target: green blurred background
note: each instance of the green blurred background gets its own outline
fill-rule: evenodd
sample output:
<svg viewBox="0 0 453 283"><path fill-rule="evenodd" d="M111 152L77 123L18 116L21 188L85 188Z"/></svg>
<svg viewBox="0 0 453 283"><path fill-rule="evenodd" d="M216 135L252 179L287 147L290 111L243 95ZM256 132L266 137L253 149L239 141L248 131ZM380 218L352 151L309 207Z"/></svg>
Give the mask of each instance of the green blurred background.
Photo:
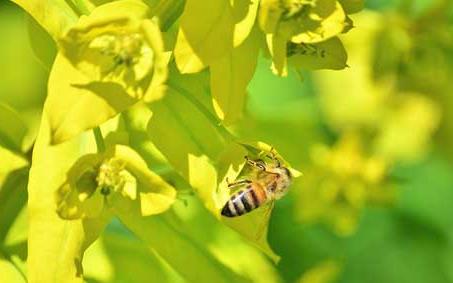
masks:
<svg viewBox="0 0 453 283"><path fill-rule="evenodd" d="M453 5L448 1L420 0L416 1L367 0L367 9L353 17L355 28L343 37L349 56L349 68L341 71L327 71L292 73L285 79L271 74L269 60L262 58L250 86L245 118L232 129L241 137L265 141L275 146L284 157L305 174L293 185L289 196L278 202L272 216L269 231L270 244L282 258L276 269L282 282L347 282L453 282L453 116L451 111L453 103ZM55 49L48 38L41 35L32 47L28 38L41 32L19 8L7 1L0 0L0 100L18 111L28 126L30 138L36 132L46 92L46 81ZM117 222L113 222L99 243L88 251L85 264L89 282L149 282L142 278L166 278L159 282L180 282L182 278L162 275L167 266L157 256L144 251L142 244ZM196 202L192 202L196 209L186 220L195 229L213 221Z"/></svg>

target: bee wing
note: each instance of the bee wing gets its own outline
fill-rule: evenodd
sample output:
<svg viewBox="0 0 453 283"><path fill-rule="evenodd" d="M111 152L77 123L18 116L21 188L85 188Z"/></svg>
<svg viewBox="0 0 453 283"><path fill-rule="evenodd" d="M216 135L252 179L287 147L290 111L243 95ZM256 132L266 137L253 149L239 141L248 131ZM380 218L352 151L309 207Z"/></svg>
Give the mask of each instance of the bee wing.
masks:
<svg viewBox="0 0 453 283"><path fill-rule="evenodd" d="M266 223L267 225L270 219L271 213L274 207L275 201L276 200L272 200L264 206L264 215L262 218L260 223L259 224L258 229L256 233L255 237L257 241L263 236L266 230Z"/></svg>

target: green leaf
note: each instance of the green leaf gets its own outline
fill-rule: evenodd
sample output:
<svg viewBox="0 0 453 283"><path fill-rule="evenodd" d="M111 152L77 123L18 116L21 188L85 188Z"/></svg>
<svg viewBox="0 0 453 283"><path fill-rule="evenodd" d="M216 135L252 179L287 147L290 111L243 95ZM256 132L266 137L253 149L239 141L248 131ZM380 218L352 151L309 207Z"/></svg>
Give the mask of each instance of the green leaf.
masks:
<svg viewBox="0 0 453 283"><path fill-rule="evenodd" d="M78 16L66 1L54 0L10 0L19 5L37 21L53 38L55 40L59 38L63 34L78 20Z"/></svg>
<svg viewBox="0 0 453 283"><path fill-rule="evenodd" d="M228 52L226 56L212 63L210 67L211 88L213 100L213 105L217 115L226 124L230 124L238 120L241 116L244 108L247 89L247 85L254 75L259 51L260 43L259 31L255 30L241 45Z"/></svg>
<svg viewBox="0 0 453 283"><path fill-rule="evenodd" d="M19 152L23 151L23 143L25 136L27 132L27 127L18 113L13 109L6 104L0 103L0 145L4 146L9 149Z"/></svg>
<svg viewBox="0 0 453 283"><path fill-rule="evenodd" d="M155 172L159 173L161 170L165 170L168 165L165 159L150 140L146 131L147 125L152 113L146 105L146 104L140 102L124 112L123 112L121 116L124 121L124 125L129 137L129 146L139 153L142 158L147 162L149 168Z"/></svg>
<svg viewBox="0 0 453 283"><path fill-rule="evenodd" d="M4 185L7 179L9 174L13 172L28 166L28 161L23 157L15 153L8 149L1 146L0 147L0 155L2 159L2 161L0 164L0 188Z"/></svg>
<svg viewBox="0 0 453 283"><path fill-rule="evenodd" d="M312 70L327 69L340 70L346 68L347 55L346 51L341 41L336 37L319 43L309 44L300 44L288 43L288 63L298 68Z"/></svg>
<svg viewBox="0 0 453 283"><path fill-rule="evenodd" d="M28 282L83 282L82 260L84 251L95 240L106 224L107 219L93 219L66 221L57 216L54 196L57 190L66 178L66 173L81 153L88 149L80 147L82 139L78 139L56 146L49 145L51 137L51 131L46 110L44 112L41 126L34 150L32 167L30 173L28 190L29 194L28 206L29 212L28 261Z"/></svg>
<svg viewBox="0 0 453 283"><path fill-rule="evenodd" d="M280 18L283 12L283 8L279 0L262 0L260 6L258 16L258 22L262 30L267 34L276 32L279 24Z"/></svg>
<svg viewBox="0 0 453 283"><path fill-rule="evenodd" d="M52 39L46 32L31 16L26 16L27 28L30 44L34 54L39 62L48 70L50 70L53 62L55 59L57 51L55 42Z"/></svg>
<svg viewBox="0 0 453 283"><path fill-rule="evenodd" d="M164 32L170 29L173 25L179 18L184 10L185 0L169 0L165 1L153 1L154 3L146 3L151 7L152 11L152 15L158 18L159 25L160 29Z"/></svg>
<svg viewBox="0 0 453 283"><path fill-rule="evenodd" d="M187 198L188 203L177 202L173 207L175 214L174 221L182 231L185 231L188 237L199 244L207 246L210 252L222 263L253 282L264 283L277 282L281 282L276 266L263 254L239 234L221 223L206 210L198 199L194 198ZM237 256L242 254L247 254L246 257ZM210 227L209 231L205 227ZM190 217L186 216L190 213Z"/></svg>
<svg viewBox="0 0 453 283"><path fill-rule="evenodd" d="M132 217L127 213L119 215L121 221L132 231L144 241L151 250L156 252L186 280L190 282L248 282L224 266L212 255L206 249L206 245L199 245L192 241L167 221L164 216L145 217L139 218Z"/></svg>
<svg viewBox="0 0 453 283"><path fill-rule="evenodd" d="M137 102L138 100L128 95L125 91L119 84L98 82L94 83L89 83L84 75L71 65L69 61L63 56L59 54L56 59L49 78L48 95L45 107L47 113L50 126L53 144L57 144L70 139L89 129L96 127Z"/></svg>
<svg viewBox="0 0 453 283"><path fill-rule="evenodd" d="M17 194L21 194L21 200L15 199L20 207L11 208L15 210L14 213L16 215L10 214L10 215L15 217L14 218L8 229L5 239L3 240L4 250L14 262L21 271L26 271L27 249L28 227L28 210L26 204L27 201L26 184L22 184L23 191L17 189Z"/></svg>
<svg viewBox="0 0 453 283"><path fill-rule="evenodd" d="M124 282L131 283L140 283L149 281L151 277L155 282L169 283L187 282L156 253L147 248L146 243L140 239L127 233L107 228L101 237L86 252L84 260L84 271L86 275L87 282L99 282L120 283Z"/></svg>
<svg viewBox="0 0 453 283"><path fill-rule="evenodd" d="M287 39L278 33L274 34L267 34L266 37L267 44L270 54L272 58L272 66L271 68L274 73L280 76L287 76L288 72L287 67Z"/></svg>
<svg viewBox="0 0 453 283"><path fill-rule="evenodd" d="M175 90L170 88L165 98L151 105L150 108L153 114L148 125L148 132L153 142L175 168L184 176L189 176L189 159L203 156L204 155L211 159L215 159L222 152L226 145L226 141L211 122L192 104L188 97ZM189 153L193 155L193 157L189 156Z"/></svg>
<svg viewBox="0 0 453 283"><path fill-rule="evenodd" d="M453 219L449 216L453 211L453 207L448 204L453 195L453 191L450 189L453 185L453 176L451 175L452 165L439 157L436 158L432 157L427 159L423 162L414 166L406 167L406 172L402 171L403 177L408 180L402 184L400 198L397 204L398 209L415 219L437 230L441 231L446 235L453 236ZM432 189L425 189L428 187Z"/></svg>
<svg viewBox="0 0 453 283"><path fill-rule="evenodd" d="M232 8L229 0L214 0L210 1L196 0L187 0L184 11L180 20L180 27L174 52L177 65L181 73L195 73L201 71L214 60L220 57L230 50L233 46L234 18L232 12Z"/></svg>
<svg viewBox="0 0 453 283"><path fill-rule="evenodd" d="M351 14L359 12L364 9L364 0L339 0L340 3L347 14Z"/></svg>
<svg viewBox="0 0 453 283"><path fill-rule="evenodd" d="M232 4L234 23L235 21L233 40L233 46L237 47L242 44L251 33L255 23L259 2L258 0L233 0Z"/></svg>
<svg viewBox="0 0 453 283"><path fill-rule="evenodd" d="M20 169L12 169L7 174L0 168L0 203L2 204L0 207L0 244L4 240L10 231L10 229L19 213L26 203L27 199L27 189L28 167L23 167ZM8 156L3 154L2 153L2 149L0 147L0 154L3 160L8 160ZM28 162L24 162L26 166ZM12 163L5 162L11 165Z"/></svg>

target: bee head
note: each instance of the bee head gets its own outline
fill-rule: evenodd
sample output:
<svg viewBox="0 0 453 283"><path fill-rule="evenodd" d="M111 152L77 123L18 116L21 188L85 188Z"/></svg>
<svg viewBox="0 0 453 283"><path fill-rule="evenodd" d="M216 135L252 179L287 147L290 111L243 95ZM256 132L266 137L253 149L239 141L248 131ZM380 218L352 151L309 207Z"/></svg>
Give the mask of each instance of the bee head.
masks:
<svg viewBox="0 0 453 283"><path fill-rule="evenodd" d="M284 167L277 167L270 170L270 171L276 174L277 174L278 178L275 181L274 186L272 189L276 199L278 199L282 197L286 194L291 183L292 176L288 168Z"/></svg>

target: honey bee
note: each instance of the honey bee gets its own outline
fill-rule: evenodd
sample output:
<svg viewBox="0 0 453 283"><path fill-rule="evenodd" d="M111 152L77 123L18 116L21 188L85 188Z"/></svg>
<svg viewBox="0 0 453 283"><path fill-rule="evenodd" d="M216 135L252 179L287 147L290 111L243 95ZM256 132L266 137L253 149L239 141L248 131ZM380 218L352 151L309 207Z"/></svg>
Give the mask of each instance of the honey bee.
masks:
<svg viewBox="0 0 453 283"><path fill-rule="evenodd" d="M273 205L274 201L283 197L287 192L292 180L291 174L288 168L282 166L280 160L271 152L272 163L266 163L261 159L253 160L246 156L247 164L252 168L252 174L246 179L237 180L234 182L228 184L228 188L243 187L239 191L232 195L226 203L221 211L221 214L226 217L235 217L243 215L261 206L268 204Z"/></svg>

